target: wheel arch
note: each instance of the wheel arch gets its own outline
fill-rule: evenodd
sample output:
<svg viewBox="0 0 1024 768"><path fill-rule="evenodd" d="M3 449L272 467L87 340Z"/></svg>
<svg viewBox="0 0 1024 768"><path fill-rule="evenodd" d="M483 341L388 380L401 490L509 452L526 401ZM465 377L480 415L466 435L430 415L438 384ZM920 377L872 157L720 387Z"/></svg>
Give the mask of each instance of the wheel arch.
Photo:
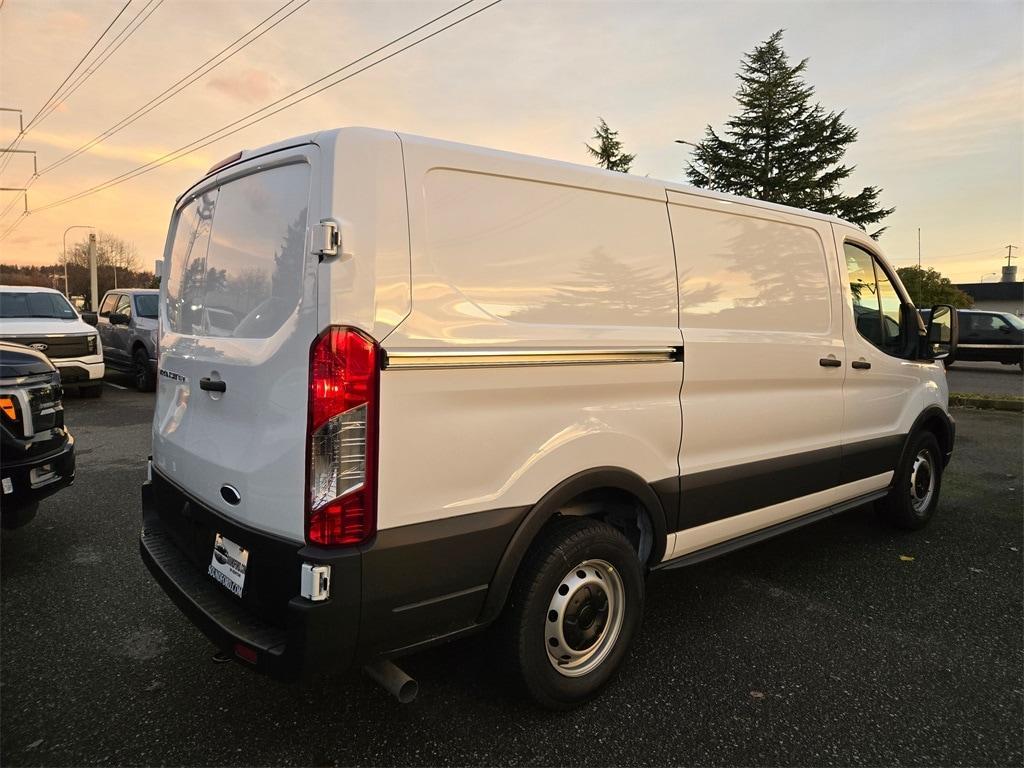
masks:
<svg viewBox="0 0 1024 768"><path fill-rule="evenodd" d="M922 411L915 420L910 429L904 442L897 467L903 466L910 442L918 434L923 431L930 431L935 435L943 455L943 465L948 464L952 454L955 438L955 423L950 415L939 406L932 405Z"/></svg>
<svg viewBox="0 0 1024 768"><path fill-rule="evenodd" d="M632 471L617 467L600 467L582 471L564 480L552 489L530 509L514 533L499 562L489 588L480 617L480 623L486 623L496 618L504 607L514 579L530 546L549 522L558 515L567 513L578 500L590 498L599 492L605 491L615 496L617 501L629 498L636 503L639 511L645 515L651 529L651 547L643 565L659 562L664 555L667 538L666 514L660 499L649 483Z"/></svg>

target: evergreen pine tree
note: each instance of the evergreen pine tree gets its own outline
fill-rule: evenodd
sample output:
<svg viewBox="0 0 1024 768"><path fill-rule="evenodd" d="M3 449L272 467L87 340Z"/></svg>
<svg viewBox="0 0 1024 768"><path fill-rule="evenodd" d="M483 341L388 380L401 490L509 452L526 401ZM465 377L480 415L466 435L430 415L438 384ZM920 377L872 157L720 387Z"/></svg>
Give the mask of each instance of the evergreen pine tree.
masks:
<svg viewBox="0 0 1024 768"><path fill-rule="evenodd" d="M857 139L857 130L843 122L844 112L826 112L819 103L812 103L815 89L804 81L807 58L792 66L782 46L783 29L778 31L744 57L739 75L740 85L736 97L741 112L729 119L721 136L709 125L686 171L689 182L698 186L835 215L865 227L877 223L895 209L879 207L880 188L866 186L857 195L845 196L839 187L855 168L841 163L847 148ZM879 236L885 227L871 234Z"/></svg>
<svg viewBox="0 0 1024 768"><path fill-rule="evenodd" d="M596 165L608 170L628 173L636 155L624 153L622 143L618 138L618 132L610 129L603 118L599 118L599 124L595 129L595 134L592 138L599 143L596 149L587 144L585 146L590 155L596 159Z"/></svg>

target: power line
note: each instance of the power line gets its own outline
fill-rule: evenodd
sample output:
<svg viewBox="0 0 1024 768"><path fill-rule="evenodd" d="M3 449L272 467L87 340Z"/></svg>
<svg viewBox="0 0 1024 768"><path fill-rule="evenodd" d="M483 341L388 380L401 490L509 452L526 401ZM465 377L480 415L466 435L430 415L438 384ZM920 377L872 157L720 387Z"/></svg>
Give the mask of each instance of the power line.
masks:
<svg viewBox="0 0 1024 768"><path fill-rule="evenodd" d="M15 219L11 226L0 235L0 241L6 238L21 222L24 218L28 216L28 212L22 212L17 219Z"/></svg>
<svg viewBox="0 0 1024 768"><path fill-rule="evenodd" d="M149 101L92 139L66 155L44 167L39 175L43 175L69 161L119 132L161 105L199 79L215 69L273 29L311 1L303 0L286 14L243 44L220 61L216 60L298 0L288 0L286 3L223 49L174 83ZM206 67L216 61L212 66Z"/></svg>
<svg viewBox="0 0 1024 768"><path fill-rule="evenodd" d="M43 121L51 114L88 80L148 19L165 0L149 0L146 4L118 34L97 57L95 61L82 73L75 80L47 109L45 113L38 117L30 126L37 125ZM136 22L144 13L145 15L140 21Z"/></svg>
<svg viewBox="0 0 1024 768"><path fill-rule="evenodd" d="M254 117L280 104L416 33L470 4L474 0L467 0L444 13L295 91L227 125L158 158L100 184L35 209L41 211L60 206L125 182L171 162L258 123L382 63L407 50L414 47L502 2L502 0L495 0L468 14L368 64L260 117Z"/></svg>
<svg viewBox="0 0 1024 768"><path fill-rule="evenodd" d="M33 117L29 120L27 124L22 126L14 140L5 148L9 150L16 149L20 144L27 131L31 129L40 113L46 108L106 35L129 6L132 0L128 0L83 56L76 64L57 88L47 99ZM0 174L4 171L10 161L10 157L5 157L0 163Z"/></svg>
<svg viewBox="0 0 1024 768"><path fill-rule="evenodd" d="M131 3L133 0L128 0L92 45L53 93L44 103L33 117L29 121L23 133L32 127L40 113L45 109L87 58L106 35Z"/></svg>

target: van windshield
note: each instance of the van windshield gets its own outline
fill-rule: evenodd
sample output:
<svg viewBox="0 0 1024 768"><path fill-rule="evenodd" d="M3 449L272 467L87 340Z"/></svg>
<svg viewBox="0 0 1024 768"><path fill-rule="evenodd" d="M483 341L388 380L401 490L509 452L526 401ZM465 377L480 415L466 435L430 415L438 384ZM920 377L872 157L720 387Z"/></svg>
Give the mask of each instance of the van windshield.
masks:
<svg viewBox="0 0 1024 768"><path fill-rule="evenodd" d="M77 318L77 314L65 298L61 294L44 292L0 292L0 318L45 318L73 320Z"/></svg>
<svg viewBox="0 0 1024 768"><path fill-rule="evenodd" d="M180 209L169 253L166 311L171 330L190 335L244 338L268 338L278 331L296 309L301 295L309 189L309 167L304 162L257 172L226 183L187 203Z"/></svg>

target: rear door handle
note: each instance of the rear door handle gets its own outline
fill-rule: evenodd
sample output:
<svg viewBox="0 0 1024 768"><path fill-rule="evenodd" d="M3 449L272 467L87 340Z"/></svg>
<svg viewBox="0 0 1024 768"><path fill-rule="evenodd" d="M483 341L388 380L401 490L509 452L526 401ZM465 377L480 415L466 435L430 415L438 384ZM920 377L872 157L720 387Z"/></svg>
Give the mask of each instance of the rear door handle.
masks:
<svg viewBox="0 0 1024 768"><path fill-rule="evenodd" d="M819 358L819 365L823 367L837 367L841 366L842 362L837 359L829 357L824 358Z"/></svg>
<svg viewBox="0 0 1024 768"><path fill-rule="evenodd" d="M200 379L200 389L205 391L218 392L222 393L226 391L226 383L222 380L213 380L208 377L204 377Z"/></svg>
<svg viewBox="0 0 1024 768"><path fill-rule="evenodd" d="M871 363L866 361L858 360L851 363L852 368L860 370L867 370L871 368Z"/></svg>

